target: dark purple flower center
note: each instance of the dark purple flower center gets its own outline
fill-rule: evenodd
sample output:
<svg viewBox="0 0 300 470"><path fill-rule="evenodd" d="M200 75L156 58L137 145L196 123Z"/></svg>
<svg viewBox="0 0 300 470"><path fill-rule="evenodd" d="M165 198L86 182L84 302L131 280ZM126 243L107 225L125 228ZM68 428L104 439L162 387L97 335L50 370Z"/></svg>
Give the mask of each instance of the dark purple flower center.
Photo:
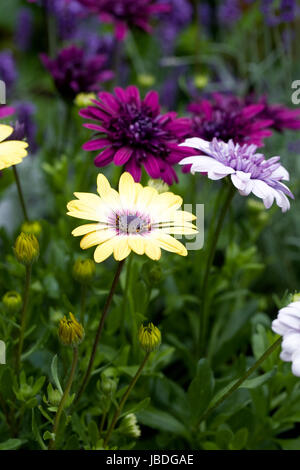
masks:
<svg viewBox="0 0 300 470"><path fill-rule="evenodd" d="M193 123L194 129L197 135L201 135L204 140L211 141L214 137L227 143L231 138L236 142L242 142L246 140L244 135L245 127L239 112L229 111L219 109L214 112L211 120L205 119L207 118L195 116L193 119ZM238 116L240 116L240 122L238 122Z"/></svg>

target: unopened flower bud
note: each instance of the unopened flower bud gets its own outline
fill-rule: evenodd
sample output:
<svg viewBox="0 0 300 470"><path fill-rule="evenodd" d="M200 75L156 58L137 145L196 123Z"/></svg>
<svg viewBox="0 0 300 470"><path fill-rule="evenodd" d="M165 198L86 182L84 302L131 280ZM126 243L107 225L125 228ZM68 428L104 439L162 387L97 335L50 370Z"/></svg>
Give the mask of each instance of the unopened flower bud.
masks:
<svg viewBox="0 0 300 470"><path fill-rule="evenodd" d="M22 303L22 298L20 294L18 292L14 291L9 291L3 296L2 301L6 311L9 313L16 313L21 309Z"/></svg>
<svg viewBox="0 0 300 470"><path fill-rule="evenodd" d="M131 413L127 415L126 415L121 422L120 426L118 427L118 431L123 434L127 436L132 438L136 438L140 437L141 433L141 431L139 425L138 425L136 416L132 413Z"/></svg>
<svg viewBox="0 0 300 470"><path fill-rule="evenodd" d="M166 192L169 190L169 187L163 180L159 179L149 179L148 182L148 186L149 186L157 190L159 194Z"/></svg>
<svg viewBox="0 0 300 470"><path fill-rule="evenodd" d="M104 374L102 374L101 379L101 390L103 393L103 394L108 396L112 396L116 390L117 386L117 385L116 381L109 377L108 377Z"/></svg>
<svg viewBox="0 0 300 470"><path fill-rule="evenodd" d="M300 300L300 293L295 293L292 298L292 302L299 302Z"/></svg>
<svg viewBox="0 0 300 470"><path fill-rule="evenodd" d="M208 76L203 74L199 74L195 76L194 83L196 87L196 88L200 89L205 88L208 83Z"/></svg>
<svg viewBox="0 0 300 470"><path fill-rule="evenodd" d="M36 236L37 238L41 234L42 230L41 224L37 221L26 221L22 224L21 231L27 234L32 234Z"/></svg>
<svg viewBox="0 0 300 470"><path fill-rule="evenodd" d="M60 321L59 326L58 334L61 341L64 345L75 346L79 344L83 340L84 336L84 329L82 325L78 322L72 313L69 313L69 319L66 318L66 316Z"/></svg>
<svg viewBox="0 0 300 470"><path fill-rule="evenodd" d="M153 85L155 82L155 78L153 75L147 74L141 74L137 76L138 83L142 86L149 87Z"/></svg>
<svg viewBox="0 0 300 470"><path fill-rule="evenodd" d="M141 325L138 335L140 344L143 349L147 352L151 352L159 348L159 347L161 343L161 334L158 328L153 325L153 323L150 323L146 326Z"/></svg>
<svg viewBox="0 0 300 470"><path fill-rule="evenodd" d="M74 101L75 105L79 107L84 107L88 106L93 105L93 99L96 99L96 94L94 93L82 93L84 92L77 94Z"/></svg>
<svg viewBox="0 0 300 470"><path fill-rule="evenodd" d="M82 284L87 284L91 282L95 274L96 269L94 261L90 259L82 260L83 259L80 259L76 260L73 266L73 276L76 281Z"/></svg>
<svg viewBox="0 0 300 470"><path fill-rule="evenodd" d="M35 235L31 234L27 234L23 232L17 237L15 244L14 251L17 260L24 265L28 266L35 262L38 258L39 254L39 244L37 239Z"/></svg>

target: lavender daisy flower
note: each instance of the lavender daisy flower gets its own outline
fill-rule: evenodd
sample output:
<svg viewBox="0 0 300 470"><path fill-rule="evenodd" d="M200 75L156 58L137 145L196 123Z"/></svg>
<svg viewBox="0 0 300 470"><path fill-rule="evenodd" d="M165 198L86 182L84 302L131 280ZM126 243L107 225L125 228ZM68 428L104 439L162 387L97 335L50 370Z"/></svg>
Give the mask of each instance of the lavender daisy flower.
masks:
<svg viewBox="0 0 300 470"><path fill-rule="evenodd" d="M192 7L190 3L186 0L161 0L161 5L171 5L171 10L168 15L161 15L161 20L159 30L160 42L165 54L169 54L173 51L175 43L177 39L180 32L191 22L193 13Z"/></svg>
<svg viewBox="0 0 300 470"><path fill-rule="evenodd" d="M277 0L261 0L261 11L264 17L266 23L270 26L276 26L282 23L288 23L292 22L295 18L297 11L297 2L294 0L281 0L279 5Z"/></svg>
<svg viewBox="0 0 300 470"><path fill-rule="evenodd" d="M174 111L161 115L158 94L154 91L150 91L142 101L138 90L134 85L124 89L115 87L114 94L103 92L98 94L99 100L93 100L96 106L89 106L79 112L82 117L98 121L98 124L85 124L85 127L96 131L98 135L83 146L86 151L105 149L95 157L95 166L103 167L113 162L117 165L125 166L125 170L131 173L136 181L140 181L142 166L152 178L160 178L168 184L179 181L173 166L185 156L194 153L188 148L183 148L178 145L188 134L190 130L190 121L186 118L177 118Z"/></svg>
<svg viewBox="0 0 300 470"><path fill-rule="evenodd" d="M25 137L29 144L30 152L33 153L37 150L36 135L37 130L36 123L33 117L36 111L35 107L32 103L28 102L20 102L15 105L16 109L17 121L15 126L14 124L14 131L19 133L23 132L23 136L15 139L18 140L23 140Z"/></svg>
<svg viewBox="0 0 300 470"><path fill-rule="evenodd" d="M154 0L79 0L80 3L90 9L91 12L98 14L100 19L104 22L113 23L115 26L115 34L118 40L122 40L126 37L127 30L133 27L137 27L149 33L151 32L150 20L153 15L156 14L170 11L170 6L167 4L161 4Z"/></svg>
<svg viewBox="0 0 300 470"><path fill-rule="evenodd" d="M280 357L283 361L292 362L292 371L295 376L300 377L300 301L298 300L291 303L285 307L279 310L278 316L272 323L272 331L284 337L281 345L282 349Z"/></svg>
<svg viewBox="0 0 300 470"><path fill-rule="evenodd" d="M56 58L52 59L45 54L41 54L41 59L44 65L52 75L55 85L57 89L64 99L69 100L73 100L78 93L85 92L98 91L100 87L100 83L109 80L113 77L113 72L104 68L107 58L103 55L96 55L91 57L86 55L83 49L73 45L61 50Z"/></svg>
<svg viewBox="0 0 300 470"><path fill-rule="evenodd" d="M224 0L220 5L218 11L218 15L219 23L221 24L225 24L228 26L230 26L237 22L240 18L242 14L241 6L239 1L237 0Z"/></svg>
<svg viewBox="0 0 300 470"><path fill-rule="evenodd" d="M60 37L64 40L66 40L74 37L76 33L81 20L86 16L87 12L83 5L76 0L53 0L49 4L48 8L54 16L56 20Z"/></svg>
<svg viewBox="0 0 300 470"><path fill-rule="evenodd" d="M206 173L209 179L218 180L230 175L231 180L234 185L242 196L247 196L252 192L254 195L262 199L266 209L270 208L275 200L278 206L285 212L291 207L287 196L293 198L293 194L282 181L289 180L289 175L286 169L279 163L280 157L276 156L266 160L263 154L256 152L257 146L244 144L245 145L234 144L232 140L227 143L214 139L211 143L197 137L186 140L183 145L201 150L202 154L185 158L179 163L185 165L191 165L191 173L199 172Z"/></svg>

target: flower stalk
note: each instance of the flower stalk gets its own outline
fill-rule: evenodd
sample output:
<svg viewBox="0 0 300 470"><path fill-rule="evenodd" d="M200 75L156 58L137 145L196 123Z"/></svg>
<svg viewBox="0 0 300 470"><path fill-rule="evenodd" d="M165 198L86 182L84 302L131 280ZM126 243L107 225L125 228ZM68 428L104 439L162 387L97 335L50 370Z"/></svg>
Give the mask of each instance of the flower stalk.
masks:
<svg viewBox="0 0 300 470"><path fill-rule="evenodd" d="M109 441L112 433L115 427L117 421L129 396L136 383L142 372L150 355L151 351L148 351L144 357L144 358L140 366L132 380L129 385L127 389L122 397L121 401L114 415L106 435L104 442L104 448L107 447Z"/></svg>
<svg viewBox="0 0 300 470"><path fill-rule="evenodd" d="M90 377L92 370L95 358L98 345L100 340L104 325L105 320L109 310L112 300L114 294L120 277L121 272L125 262L124 259L118 263L118 266L114 277L113 282L102 313L96 334L91 354L89 361L88 367L81 386L79 390L76 398L75 403L77 403L85 389Z"/></svg>
<svg viewBox="0 0 300 470"><path fill-rule="evenodd" d="M74 377L78 360L78 349L77 347L73 347L73 359L72 363L71 370L66 387L58 407L54 422L53 429L54 439L50 440L48 448L48 450L54 450L55 448L55 441L57 433L58 433L61 416L65 404L70 392Z"/></svg>
<svg viewBox="0 0 300 470"><path fill-rule="evenodd" d="M20 180L17 169L15 165L12 166L12 167L16 183L19 198L23 213L24 217L27 222L29 221L28 214L22 189Z"/></svg>
<svg viewBox="0 0 300 470"><path fill-rule="evenodd" d="M23 300L23 304L21 312L21 317L20 332L17 352L16 363L16 370L19 371L20 369L21 357L23 348L25 331L26 323L26 315L29 298L30 284L31 279L32 265L30 264L26 266L25 284Z"/></svg>

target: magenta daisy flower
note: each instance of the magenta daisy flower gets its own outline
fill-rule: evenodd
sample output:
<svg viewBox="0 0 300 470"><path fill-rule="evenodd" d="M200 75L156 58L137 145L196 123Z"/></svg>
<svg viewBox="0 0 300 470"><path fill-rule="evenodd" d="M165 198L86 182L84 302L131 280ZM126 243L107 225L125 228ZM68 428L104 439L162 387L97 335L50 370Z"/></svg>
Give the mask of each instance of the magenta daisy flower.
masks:
<svg viewBox="0 0 300 470"><path fill-rule="evenodd" d="M160 3L155 0L78 0L81 4L89 8L93 12L99 15L99 18L104 22L113 23L115 26L115 32L117 39L122 40L126 36L127 30L135 26L149 33L151 32L151 27L149 23L152 16L158 13L166 12L170 11L171 5L164 3Z"/></svg>
<svg viewBox="0 0 300 470"><path fill-rule="evenodd" d="M15 112L16 111L14 107L12 107L4 105L0 105L0 119L3 119L10 116L14 114Z"/></svg>
<svg viewBox="0 0 300 470"><path fill-rule="evenodd" d="M78 93L85 92L98 91L101 83L113 78L113 72L106 68L107 59L106 55L98 54L91 57L85 53L85 51L77 46L71 45L61 50L55 59L52 59L45 54L41 54L41 59L44 65L52 75L56 88L65 100L73 100Z"/></svg>
<svg viewBox="0 0 300 470"><path fill-rule="evenodd" d="M232 140L236 143L242 144L247 143L262 146L264 138L273 134L269 128L273 122L271 118L262 116L261 113L264 108L264 103L255 103L245 104L243 100L235 96L216 93L214 93L211 100L201 99L188 105L188 110L193 114L192 121L192 131L191 136L196 136L209 141L215 138L219 139L225 142Z"/></svg>
<svg viewBox="0 0 300 470"><path fill-rule="evenodd" d="M232 140L227 143L219 141L215 137L211 143L196 137L187 140L182 144L201 151L200 155L191 156L183 159L180 164L187 165L191 165L191 173L199 172L207 174L208 178L214 180L218 180L230 176L232 183L238 190L241 195L246 196L252 192L254 195L262 199L266 208L270 208L275 200L278 206L285 212L291 207L287 196L293 198L293 194L282 181L289 180L289 175L287 171L280 163L280 157L276 156L269 159L265 159L264 155L256 152L257 147L253 144L249 145L245 144L244 145L234 144Z"/></svg>
<svg viewBox="0 0 300 470"><path fill-rule="evenodd" d="M258 100L258 104L262 104L264 106L259 116L262 119L272 120L271 128L279 132L283 132L285 129L296 130L300 129L300 109L290 109L282 105L278 104L269 104L265 95ZM253 95L247 97L245 101L249 104L253 104L257 101Z"/></svg>
<svg viewBox="0 0 300 470"><path fill-rule="evenodd" d="M84 149L88 151L104 149L95 157L95 166L103 167L113 162L117 165L124 166L126 171L130 172L136 181L140 181L142 166L152 178L160 178L168 184L171 184L178 179L173 166L185 156L194 154L190 148L180 147L179 145L190 132L190 120L186 118L177 118L176 113L172 112L161 115L158 94L154 91L150 91L142 101L138 90L134 85L124 89L116 87L113 94L106 92L100 92L97 100L93 100L96 106L89 106L79 112L82 117L98 121L98 124L83 124L88 128L96 131L98 135L83 145Z"/></svg>

